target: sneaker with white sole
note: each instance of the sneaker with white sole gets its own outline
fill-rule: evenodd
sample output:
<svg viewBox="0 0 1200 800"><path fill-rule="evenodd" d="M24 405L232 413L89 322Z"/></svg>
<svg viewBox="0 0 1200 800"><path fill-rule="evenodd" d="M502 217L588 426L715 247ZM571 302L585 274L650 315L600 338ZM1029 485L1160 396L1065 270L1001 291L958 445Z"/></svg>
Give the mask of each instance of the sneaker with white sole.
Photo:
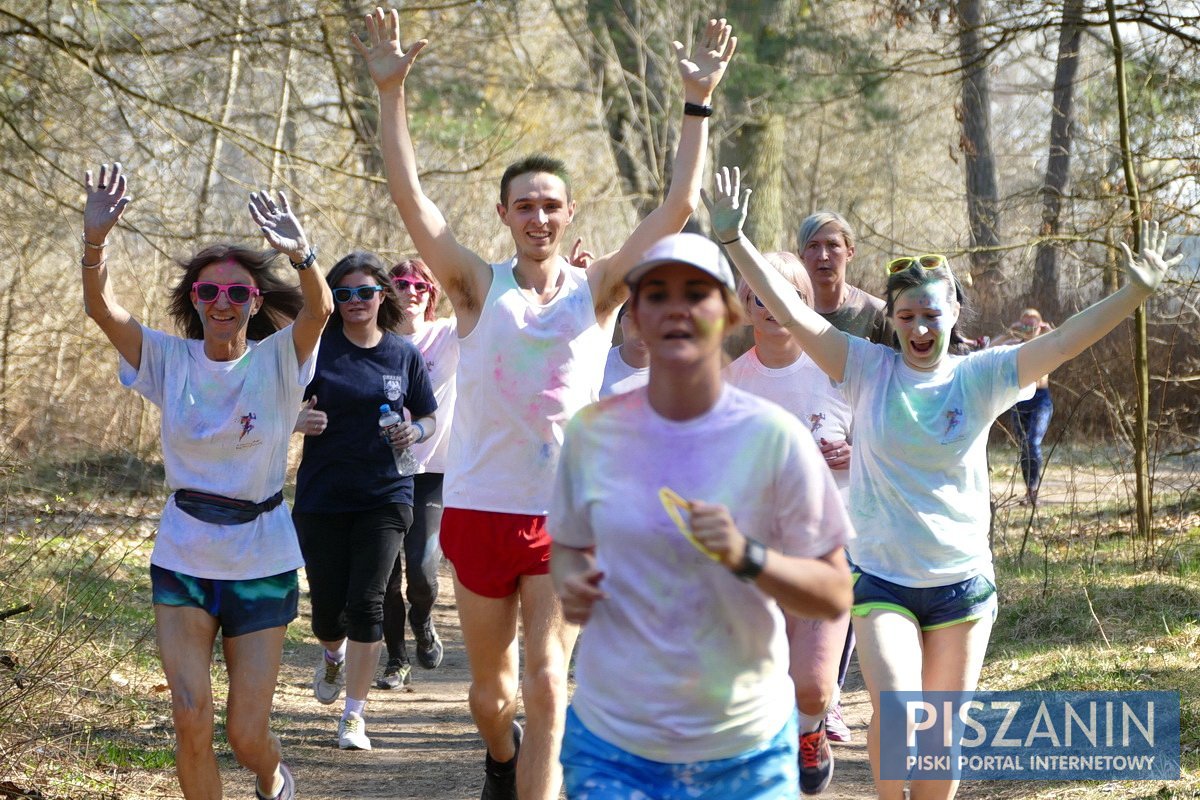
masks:
<svg viewBox="0 0 1200 800"><path fill-rule="evenodd" d="M370 751L372 747L371 743L365 732L365 720L358 714L352 712L339 721L338 730L338 745L341 750L359 750Z"/></svg>
<svg viewBox="0 0 1200 800"><path fill-rule="evenodd" d="M316 698L319 702L326 705L333 704L340 697L345 685L345 661L331 662L322 654L315 670L313 685L313 691Z"/></svg>
<svg viewBox="0 0 1200 800"><path fill-rule="evenodd" d="M835 704L828 711L825 718L826 735L830 742L845 743L853 741L853 734L842 716L839 704Z"/></svg>
<svg viewBox="0 0 1200 800"><path fill-rule="evenodd" d="M404 688L411 684L411 668L410 664L399 659L389 659L381 675L376 681L375 686L378 688L388 690Z"/></svg>

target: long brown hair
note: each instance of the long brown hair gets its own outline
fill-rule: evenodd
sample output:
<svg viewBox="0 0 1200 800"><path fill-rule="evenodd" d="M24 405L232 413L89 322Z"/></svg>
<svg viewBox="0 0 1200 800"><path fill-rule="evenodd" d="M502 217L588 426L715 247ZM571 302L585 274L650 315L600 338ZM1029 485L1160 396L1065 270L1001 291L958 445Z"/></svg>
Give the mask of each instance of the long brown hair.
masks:
<svg viewBox="0 0 1200 800"><path fill-rule="evenodd" d="M365 251L355 251L343 257L331 268L325 279L332 290L349 273L360 272L369 276L384 288L380 295L380 305L376 324L381 330L397 332L404 319L404 312L393 286L383 261L376 254ZM339 304L334 302L334 311L327 324L340 327L344 324L340 315Z"/></svg>
<svg viewBox="0 0 1200 800"><path fill-rule="evenodd" d="M248 340L262 340L293 322L303 305L303 298L294 275L277 265L277 252L273 250L257 250L233 244L217 244L202 249L186 262L178 262L184 274L170 292L168 312L179 330L189 339L204 339L204 330L202 320L191 299L192 288L202 270L212 264L228 260L233 261L249 272L262 297L262 304L258 313L249 318L246 335Z"/></svg>

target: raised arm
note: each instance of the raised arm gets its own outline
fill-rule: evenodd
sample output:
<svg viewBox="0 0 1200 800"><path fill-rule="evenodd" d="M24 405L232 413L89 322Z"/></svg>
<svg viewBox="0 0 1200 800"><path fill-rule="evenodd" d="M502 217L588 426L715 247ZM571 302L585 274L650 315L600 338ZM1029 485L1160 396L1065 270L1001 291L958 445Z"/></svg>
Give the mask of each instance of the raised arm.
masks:
<svg viewBox="0 0 1200 800"><path fill-rule="evenodd" d="M708 205L714 234L725 249L733 263L754 292L780 324L787 329L820 368L832 379L839 382L843 379L849 347L847 336L835 328L800 299L794 287L766 261L742 230L747 214L748 199L752 189L741 189L740 168L722 167L715 176L715 200Z"/></svg>
<svg viewBox="0 0 1200 800"><path fill-rule="evenodd" d="M699 205L708 133L707 116L685 112L672 170L671 182L663 204L642 220L621 248L594 261L587 273L595 302L598 320L605 321L626 298L625 276L652 244L665 236L680 232ZM711 96L722 78L736 47L737 41L725 19L709 19L695 53L689 58L680 42L672 42L683 83L685 104L710 110Z"/></svg>
<svg viewBox="0 0 1200 800"><path fill-rule="evenodd" d="M270 246L287 257L295 265L308 264L298 271L303 304L292 325L292 337L298 364L304 364L314 352L325 325L333 309L332 295L321 271L315 264L315 252L309 244L302 226L290 208L286 195L280 190L278 205L264 192L252 193L249 208L252 217L262 231Z"/></svg>
<svg viewBox="0 0 1200 800"><path fill-rule="evenodd" d="M418 55L428 42L424 39L417 41L405 53L400 42L398 11L378 8L365 17L368 39L367 45L355 34L352 42L364 59L379 92L380 106L380 142L388 185L393 200L418 252L445 290L459 316L468 315L481 306L491 282L487 262L457 241L441 211L423 192L419 178L415 152L407 120L405 81Z"/></svg>
<svg viewBox="0 0 1200 800"><path fill-rule="evenodd" d="M1071 317L1060 326L1021 345L1017 355L1018 383L1024 385L1036 380L1081 353L1113 329L1156 291L1168 271L1182 259L1182 253L1167 261L1163 257L1167 241L1167 232L1160 232L1158 222L1143 222L1141 232L1142 249L1139 257L1135 257L1126 245L1122 243L1128 280L1119 290Z"/></svg>
<svg viewBox="0 0 1200 800"><path fill-rule="evenodd" d="M126 195L128 181L117 161L110 167L106 164L101 166L98 183L94 184L91 170L86 171L84 179L86 194L82 240L84 251L81 261L85 313L98 325L122 357L135 369L139 369L142 338L141 326L133 316L117 302L108 283L106 255L107 237L132 199Z"/></svg>

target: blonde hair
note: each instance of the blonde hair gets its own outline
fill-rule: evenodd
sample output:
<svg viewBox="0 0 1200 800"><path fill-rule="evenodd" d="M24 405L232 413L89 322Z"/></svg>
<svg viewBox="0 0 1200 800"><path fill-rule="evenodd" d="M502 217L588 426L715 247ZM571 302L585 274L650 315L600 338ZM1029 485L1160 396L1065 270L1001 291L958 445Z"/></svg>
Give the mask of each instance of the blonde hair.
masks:
<svg viewBox="0 0 1200 800"><path fill-rule="evenodd" d="M813 290L811 280L801 260L793 253L786 251L777 251L764 254L764 259L790 283L796 288L806 305L812 306ZM747 283L739 275L738 284L738 297L743 307L748 308L753 292Z"/></svg>

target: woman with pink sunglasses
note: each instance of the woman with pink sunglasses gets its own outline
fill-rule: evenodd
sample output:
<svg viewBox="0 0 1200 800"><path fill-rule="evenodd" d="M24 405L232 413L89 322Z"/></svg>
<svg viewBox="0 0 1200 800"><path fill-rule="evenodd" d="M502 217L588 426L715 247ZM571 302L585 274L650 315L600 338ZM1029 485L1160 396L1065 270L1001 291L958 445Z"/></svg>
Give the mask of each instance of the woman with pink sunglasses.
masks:
<svg viewBox="0 0 1200 800"><path fill-rule="evenodd" d="M211 673L213 643L220 631L229 684L225 734L238 761L257 776L255 795L261 800L288 800L296 796L292 776L280 759L280 745L268 724L287 624L297 615L299 567L303 562L282 492L292 423L306 384L312 378L320 336L333 304L302 227L281 192L278 205L264 194L253 194L249 211L275 253L229 244L210 245L182 264L184 274L171 291L170 314L183 336L175 336L143 326L116 300L108 281L106 238L128 206L127 179L119 163L100 167L98 183L87 171L81 267L85 309L120 354L120 381L162 408L161 433L166 481L174 491L163 511L151 559L151 581L159 652L171 694L176 741L176 774L186 797L218 797L223 789L213 748L214 715ZM275 271L276 252L286 255L299 275L299 285Z"/></svg>
<svg viewBox="0 0 1200 800"><path fill-rule="evenodd" d="M438 427L429 440L412 447L419 465L413 480L413 520L406 535L402 551L395 559L385 593L383 631L388 660L376 686L383 689L395 689L410 683L411 669L405 641L406 620L414 635L417 663L425 669L436 669L443 659L443 646L433 624L432 611L438 595L438 574L442 553L439 536L442 514L442 484L456 395L456 375L459 351L455 317L437 317L441 289L422 259L413 257L397 263L389 273L405 314L398 331L417 347L425 360L438 408Z"/></svg>

